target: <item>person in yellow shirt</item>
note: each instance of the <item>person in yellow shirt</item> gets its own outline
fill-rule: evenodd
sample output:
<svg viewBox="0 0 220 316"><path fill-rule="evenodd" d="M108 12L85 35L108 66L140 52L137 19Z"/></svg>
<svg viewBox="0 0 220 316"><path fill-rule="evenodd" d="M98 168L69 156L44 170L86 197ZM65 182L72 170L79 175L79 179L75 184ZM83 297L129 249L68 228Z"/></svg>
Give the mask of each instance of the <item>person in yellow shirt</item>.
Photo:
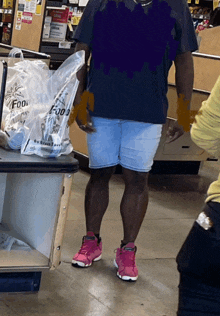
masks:
<svg viewBox="0 0 220 316"><path fill-rule="evenodd" d="M202 212L194 223L193 226L181 248L177 256L178 271L180 272L178 316L220 315L220 174L218 179L211 184L208 190L204 208ZM208 99L202 103L200 110L196 116L191 129L191 136L194 143L219 159L220 155L220 77L219 77Z"/></svg>

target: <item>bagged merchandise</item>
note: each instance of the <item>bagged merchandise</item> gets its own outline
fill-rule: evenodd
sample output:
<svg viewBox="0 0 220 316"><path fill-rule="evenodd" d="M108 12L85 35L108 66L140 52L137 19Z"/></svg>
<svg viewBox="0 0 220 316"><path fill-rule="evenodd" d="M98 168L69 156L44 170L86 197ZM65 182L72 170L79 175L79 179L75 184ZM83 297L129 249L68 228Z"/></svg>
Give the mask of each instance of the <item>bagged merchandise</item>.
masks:
<svg viewBox="0 0 220 316"><path fill-rule="evenodd" d="M32 249L28 244L20 240L9 235L5 233L0 233L0 250L5 250L7 251L16 250L31 251Z"/></svg>
<svg viewBox="0 0 220 316"><path fill-rule="evenodd" d="M8 148L8 137L6 133L4 131L0 130L0 147L7 148Z"/></svg>
<svg viewBox="0 0 220 316"><path fill-rule="evenodd" d="M13 49L8 56L14 58L17 53L21 54L20 55L21 61L12 66L8 66L8 71L5 94L2 119L3 123L3 127L8 141L8 147L12 149L20 149L21 145L24 135L23 129L25 121L28 115L33 104L30 104L30 99L29 95L30 93L27 88L28 84L34 85L42 91L45 87L41 79L49 74L49 70L46 64L39 60L30 61L28 60L24 60L23 55L21 50L17 49Z"/></svg>
<svg viewBox="0 0 220 316"><path fill-rule="evenodd" d="M23 60L17 63L13 67L9 67L9 79L7 80L5 98L3 112L3 122L5 133L0 134L0 144L7 142L7 147L17 150L21 150L21 154L30 155L35 154L44 157L56 157L62 154L66 155L72 152L72 146L69 137L69 128L67 124L79 82L76 75L79 69L83 66L85 57L84 51L80 51L70 56L61 66L57 71L53 72L49 70L45 63L39 60L31 61L27 60Z"/></svg>

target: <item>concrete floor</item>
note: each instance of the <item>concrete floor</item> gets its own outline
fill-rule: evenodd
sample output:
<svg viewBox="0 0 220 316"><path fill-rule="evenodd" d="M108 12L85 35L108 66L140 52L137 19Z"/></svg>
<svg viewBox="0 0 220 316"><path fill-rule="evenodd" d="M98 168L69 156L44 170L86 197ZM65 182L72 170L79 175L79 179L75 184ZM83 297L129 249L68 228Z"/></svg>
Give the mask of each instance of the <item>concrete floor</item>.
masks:
<svg viewBox="0 0 220 316"><path fill-rule="evenodd" d="M195 219L202 209L209 184L217 178L220 165L220 162L205 162L197 176L185 175L151 175L149 180L150 196L149 207L136 243L138 249L137 254L137 263L139 270L139 277L136 283L126 283L116 277L116 270L113 266L113 260L115 256L114 250L118 247L122 238L122 225L119 210L119 206L123 191L124 185L120 175L113 175L110 184L110 203L102 225L101 235L103 242L103 259L87 269L78 269L71 266L72 256L80 249L82 237L85 233L85 225L83 208L84 200L84 190L90 176L85 172L79 171L74 177L73 189L71 198L69 215L66 228L62 253L62 264L57 270L43 273L40 292L36 294L17 295L1 294L0 299L0 316L9 316L13 315L24 316L36 315L45 316L126 316L176 316L178 297L178 280L179 276L176 267L175 258Z"/></svg>

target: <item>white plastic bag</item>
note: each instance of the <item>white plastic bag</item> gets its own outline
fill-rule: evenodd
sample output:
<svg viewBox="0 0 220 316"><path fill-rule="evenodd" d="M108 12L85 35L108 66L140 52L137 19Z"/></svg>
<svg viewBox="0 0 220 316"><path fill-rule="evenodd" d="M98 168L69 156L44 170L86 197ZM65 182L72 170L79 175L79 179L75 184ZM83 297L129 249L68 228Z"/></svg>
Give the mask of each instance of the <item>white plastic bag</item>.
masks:
<svg viewBox="0 0 220 316"><path fill-rule="evenodd" d="M22 50L17 49L13 49L8 56L14 58L16 53L20 54L21 61L17 62L14 66L8 67L8 73L7 77L2 119L5 133L8 137L8 144L11 149L20 149L21 145L24 135L24 124L34 104L31 104L30 96L34 92L29 90L29 86L35 86L41 91L45 89L45 86L42 81L42 78L48 78L49 74L49 69L45 63L39 60L30 61L23 58Z"/></svg>
<svg viewBox="0 0 220 316"><path fill-rule="evenodd" d="M62 154L68 155L73 150L69 137L69 128L67 124L79 82L76 76L77 72L83 65L85 61L85 54L83 50L72 55L54 72L50 71L45 63L39 60L32 61L23 59L12 67L9 67L4 104L3 118L5 127L4 129L8 139L8 146L12 149L21 149L21 154L30 155L35 154L44 157L56 157Z"/></svg>
<svg viewBox="0 0 220 316"><path fill-rule="evenodd" d="M9 251L14 250L18 250L31 251L32 249L28 244L20 240L5 233L0 233L0 249Z"/></svg>
<svg viewBox="0 0 220 316"><path fill-rule="evenodd" d="M68 124L69 117L78 87L79 82L76 76L79 69L83 66L85 58L85 54L83 50L70 56L54 74L48 79L47 86L47 95L37 96L34 93L31 98L31 102L35 104L24 123L24 136L21 148L21 153L27 155L36 154L42 157L56 157L62 154L66 155L71 153L73 149L69 137L69 129ZM51 98L48 100L48 94Z"/></svg>

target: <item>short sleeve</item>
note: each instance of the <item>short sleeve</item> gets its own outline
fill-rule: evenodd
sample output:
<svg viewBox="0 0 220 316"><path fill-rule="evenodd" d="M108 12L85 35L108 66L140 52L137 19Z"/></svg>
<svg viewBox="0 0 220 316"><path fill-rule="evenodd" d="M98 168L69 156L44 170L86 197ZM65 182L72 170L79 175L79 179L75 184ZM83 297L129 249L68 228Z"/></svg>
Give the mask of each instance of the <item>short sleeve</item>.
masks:
<svg viewBox="0 0 220 316"><path fill-rule="evenodd" d="M187 0L182 0L179 2L179 6L178 11L176 15L176 23L175 28L176 34L175 38L179 43L177 51L177 54L179 54L190 51L192 52L198 50L198 45L196 36L193 23L188 5L186 1Z"/></svg>
<svg viewBox="0 0 220 316"><path fill-rule="evenodd" d="M91 47L91 43L93 38L93 33L94 17L101 4L101 0L89 0L89 1L83 13L82 18L81 18L74 35L74 40L80 42L84 43Z"/></svg>

